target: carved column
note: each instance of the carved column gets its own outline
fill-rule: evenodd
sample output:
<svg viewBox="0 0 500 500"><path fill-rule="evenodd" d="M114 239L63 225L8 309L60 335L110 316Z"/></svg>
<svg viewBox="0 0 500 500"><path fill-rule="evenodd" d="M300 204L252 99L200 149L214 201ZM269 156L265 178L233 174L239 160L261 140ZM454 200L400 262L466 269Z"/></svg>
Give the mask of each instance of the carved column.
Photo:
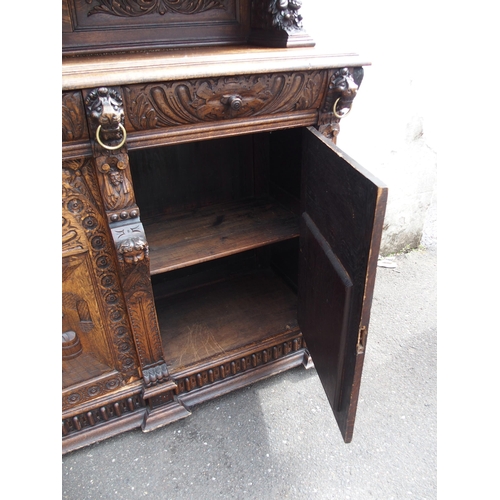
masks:
<svg viewBox="0 0 500 500"><path fill-rule="evenodd" d="M333 70L329 78L329 84L323 105L320 109L318 121L318 128L321 133L336 143L337 138L340 128L340 120L350 112L353 102L363 78L364 71L362 67L356 68L342 68Z"/></svg>
<svg viewBox="0 0 500 500"><path fill-rule="evenodd" d="M149 268L149 249L137 204L135 200L126 145L126 131L123 124L124 118L122 98L118 89L103 87L84 93L86 109L92 141L94 163L109 225L114 242L120 266L119 272L140 364L142 374L146 388L144 397L175 388L175 384L170 380L163 354L161 336L155 308Z"/></svg>

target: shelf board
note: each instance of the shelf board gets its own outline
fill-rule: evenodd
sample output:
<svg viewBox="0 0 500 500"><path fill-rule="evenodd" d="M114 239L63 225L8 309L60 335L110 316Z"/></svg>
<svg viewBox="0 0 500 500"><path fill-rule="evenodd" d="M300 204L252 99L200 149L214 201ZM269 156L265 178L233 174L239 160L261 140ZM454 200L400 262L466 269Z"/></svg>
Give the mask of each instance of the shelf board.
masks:
<svg viewBox="0 0 500 500"><path fill-rule="evenodd" d="M298 216L280 205L267 199L231 202L193 210L189 212L167 216L144 222L145 229L150 249L150 269L152 275L162 273L212 260L270 244L294 238L299 236Z"/></svg>
<svg viewBox="0 0 500 500"><path fill-rule="evenodd" d="M222 362L236 352L242 352L255 346L262 346L267 341L299 330L297 319L297 295L274 273L267 268L259 271L202 287L160 300L156 303L166 363L171 374L210 362Z"/></svg>

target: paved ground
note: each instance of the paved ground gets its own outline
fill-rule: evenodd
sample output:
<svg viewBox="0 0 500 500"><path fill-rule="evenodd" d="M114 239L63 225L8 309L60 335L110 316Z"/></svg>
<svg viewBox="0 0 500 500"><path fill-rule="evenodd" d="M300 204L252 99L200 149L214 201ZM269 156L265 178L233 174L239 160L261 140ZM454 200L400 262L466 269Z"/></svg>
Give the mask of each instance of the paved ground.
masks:
<svg viewBox="0 0 500 500"><path fill-rule="evenodd" d="M436 289L437 243L431 231L435 230L435 220L428 226L424 242L429 248L394 257L395 267L379 267L364 371L353 442L348 445L344 444L315 370L296 369L199 406L188 418L147 434L133 431L63 456L63 498L72 500L101 499L207 500L240 498L266 500L288 498L376 500L407 499L429 500L437 498L436 348L437 300Z"/></svg>

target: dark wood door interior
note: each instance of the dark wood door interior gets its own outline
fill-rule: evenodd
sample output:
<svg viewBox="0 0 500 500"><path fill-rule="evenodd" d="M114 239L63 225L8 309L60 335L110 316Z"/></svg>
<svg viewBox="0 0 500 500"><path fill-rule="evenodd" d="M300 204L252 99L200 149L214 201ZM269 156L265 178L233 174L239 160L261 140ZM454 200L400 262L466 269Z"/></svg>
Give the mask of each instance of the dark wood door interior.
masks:
<svg viewBox="0 0 500 500"><path fill-rule="evenodd" d="M301 227L298 316L299 324L345 441L351 442L360 383L379 246L388 189L383 184L314 129L310 128L303 132L303 159Z"/></svg>

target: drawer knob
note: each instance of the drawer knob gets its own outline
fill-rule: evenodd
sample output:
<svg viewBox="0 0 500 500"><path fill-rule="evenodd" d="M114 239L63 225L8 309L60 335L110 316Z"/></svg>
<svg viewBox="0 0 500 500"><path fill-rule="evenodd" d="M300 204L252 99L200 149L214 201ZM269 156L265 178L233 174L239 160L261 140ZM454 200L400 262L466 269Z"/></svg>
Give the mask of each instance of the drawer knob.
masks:
<svg viewBox="0 0 500 500"><path fill-rule="evenodd" d="M222 104L224 104L228 106L231 110L236 111L240 110L242 106L243 102L242 98L238 95L233 95L231 96L226 96L221 99Z"/></svg>

